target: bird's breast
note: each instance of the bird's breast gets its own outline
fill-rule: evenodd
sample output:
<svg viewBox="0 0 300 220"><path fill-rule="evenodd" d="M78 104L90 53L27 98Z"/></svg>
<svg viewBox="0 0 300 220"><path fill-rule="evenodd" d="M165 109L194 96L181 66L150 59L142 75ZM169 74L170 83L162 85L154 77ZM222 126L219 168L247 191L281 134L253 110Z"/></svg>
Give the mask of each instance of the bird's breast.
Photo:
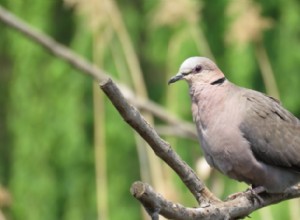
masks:
<svg viewBox="0 0 300 220"><path fill-rule="evenodd" d="M217 94L215 90L214 93L207 93L213 96L207 97L199 95L192 99L192 112L194 121L196 125L200 143L206 159L209 164L226 174L231 173L238 166L236 161L231 160L232 156L240 157L239 155L248 148L248 143L245 142L238 128L239 124L239 114L237 114L237 106L234 106L230 99L227 98L225 103L225 98L223 94ZM243 145L239 144L243 142Z"/></svg>

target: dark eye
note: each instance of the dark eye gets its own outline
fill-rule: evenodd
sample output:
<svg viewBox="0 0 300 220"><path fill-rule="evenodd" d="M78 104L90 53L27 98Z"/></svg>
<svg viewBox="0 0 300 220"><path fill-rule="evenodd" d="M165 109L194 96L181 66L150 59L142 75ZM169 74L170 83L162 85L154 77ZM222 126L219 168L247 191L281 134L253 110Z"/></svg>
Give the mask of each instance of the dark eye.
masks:
<svg viewBox="0 0 300 220"><path fill-rule="evenodd" d="M201 65L197 65L194 70L197 74L198 73L202 70L202 66Z"/></svg>

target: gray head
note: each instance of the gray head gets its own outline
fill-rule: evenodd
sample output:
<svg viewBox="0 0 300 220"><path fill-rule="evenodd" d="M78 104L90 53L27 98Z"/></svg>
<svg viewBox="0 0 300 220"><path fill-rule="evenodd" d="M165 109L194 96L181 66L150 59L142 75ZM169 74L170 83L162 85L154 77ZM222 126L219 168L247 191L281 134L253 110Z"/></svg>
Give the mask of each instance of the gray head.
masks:
<svg viewBox="0 0 300 220"><path fill-rule="evenodd" d="M168 81L168 85L182 79L186 80L189 84L191 84L195 82L204 83L209 83L211 84L216 81L222 79L224 79L224 75L214 62L207 58L203 57L191 57L187 59L181 64L181 65L178 73Z"/></svg>

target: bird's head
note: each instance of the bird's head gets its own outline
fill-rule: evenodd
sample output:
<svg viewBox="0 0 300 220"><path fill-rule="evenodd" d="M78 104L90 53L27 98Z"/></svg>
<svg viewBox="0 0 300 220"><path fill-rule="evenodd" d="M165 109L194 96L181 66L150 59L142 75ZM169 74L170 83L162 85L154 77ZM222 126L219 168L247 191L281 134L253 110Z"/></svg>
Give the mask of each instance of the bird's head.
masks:
<svg viewBox="0 0 300 220"><path fill-rule="evenodd" d="M182 79L186 80L190 85L195 82L212 84L218 80L223 79L225 80L224 75L214 62L207 58L203 57L190 57L183 62L180 67L179 72L168 81L168 85Z"/></svg>

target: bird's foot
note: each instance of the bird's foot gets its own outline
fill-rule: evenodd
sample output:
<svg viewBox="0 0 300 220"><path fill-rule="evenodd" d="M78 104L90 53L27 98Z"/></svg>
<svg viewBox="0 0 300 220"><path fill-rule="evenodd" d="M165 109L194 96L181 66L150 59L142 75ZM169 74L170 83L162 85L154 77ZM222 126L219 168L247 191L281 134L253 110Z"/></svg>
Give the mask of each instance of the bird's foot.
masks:
<svg viewBox="0 0 300 220"><path fill-rule="evenodd" d="M261 186L253 187L252 184L251 186L248 190L252 192L253 194L257 194L257 195L262 193L267 191L266 190L263 186Z"/></svg>
<svg viewBox="0 0 300 220"><path fill-rule="evenodd" d="M249 189L248 187L247 190L243 192L239 192L232 194L227 197L225 201L232 200L240 196L244 196L246 193L246 195L250 193L250 195L253 199L253 203L255 199L256 200L259 202L262 202L263 200L259 195L259 194L264 192L266 191L264 187L261 186L257 187L252 187L252 185Z"/></svg>
<svg viewBox="0 0 300 220"><path fill-rule="evenodd" d="M253 203L255 203L256 200L259 203L263 203L263 198L260 196L258 195L267 191L266 190L263 186L253 187L251 184L251 187L246 190L246 192L250 192L250 198Z"/></svg>

